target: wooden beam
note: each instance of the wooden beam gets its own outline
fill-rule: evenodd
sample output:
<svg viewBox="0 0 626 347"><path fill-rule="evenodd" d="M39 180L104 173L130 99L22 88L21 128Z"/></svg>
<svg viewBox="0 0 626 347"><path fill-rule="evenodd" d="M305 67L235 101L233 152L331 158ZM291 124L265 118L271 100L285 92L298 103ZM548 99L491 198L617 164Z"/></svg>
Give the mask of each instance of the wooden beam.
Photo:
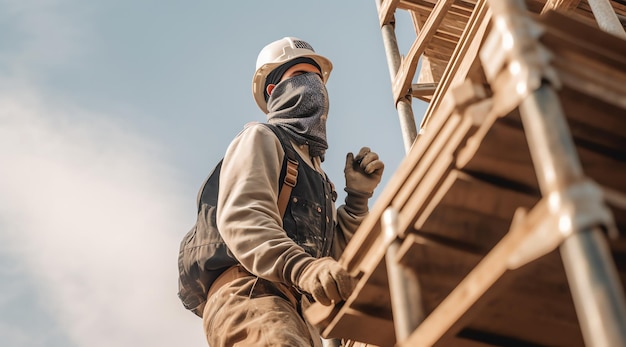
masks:
<svg viewBox="0 0 626 347"><path fill-rule="evenodd" d="M412 45L406 57L402 62L399 70L394 79L393 90L394 100L397 102L408 94L410 89L413 77L417 69L417 65L420 57L423 53L431 39L435 34L439 26L443 20L447 11L451 6L454 0L439 0L435 6L420 31Z"/></svg>
<svg viewBox="0 0 626 347"><path fill-rule="evenodd" d="M508 261L516 254L519 247L528 237L532 236L533 227L537 221L545 218L546 208L535 208L526 216L520 214L519 218L515 218L511 230L483 259L444 300L422 323L406 340L398 344L400 347L407 346L433 346L444 337L453 326L458 326L457 322L476 304L487 291L491 287L508 271Z"/></svg>
<svg viewBox="0 0 626 347"><path fill-rule="evenodd" d="M393 347L395 340L393 321L366 314L360 311L352 309L344 309L344 319L337 322L336 330L343 333L341 338L348 339L374 345L380 347Z"/></svg>
<svg viewBox="0 0 626 347"><path fill-rule="evenodd" d="M578 5L580 1L581 0L547 0L541 12L541 14L543 14L551 10L556 10L569 11L575 9Z"/></svg>
<svg viewBox="0 0 626 347"><path fill-rule="evenodd" d="M432 115L446 100L445 95L450 86L461 83L465 78L478 52L479 44L475 41L480 41L486 29L488 22L488 7L485 0L477 0L474 10L467 24L463 35L460 39L442 77L440 84L437 89L422 121L421 128L425 128Z"/></svg>
<svg viewBox="0 0 626 347"><path fill-rule="evenodd" d="M393 20L394 14L398 5L401 0L382 0L379 10L379 23L381 27L389 23Z"/></svg>

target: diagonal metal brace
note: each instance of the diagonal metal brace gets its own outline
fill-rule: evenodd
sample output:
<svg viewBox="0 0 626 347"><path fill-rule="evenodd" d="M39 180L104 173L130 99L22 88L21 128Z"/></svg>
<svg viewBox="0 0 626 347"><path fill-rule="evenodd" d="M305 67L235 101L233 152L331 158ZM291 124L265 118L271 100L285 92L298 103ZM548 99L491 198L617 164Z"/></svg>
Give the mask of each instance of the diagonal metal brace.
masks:
<svg viewBox="0 0 626 347"><path fill-rule="evenodd" d="M556 249L569 237L575 233L596 227L600 227L607 232L608 236L614 239L619 236L612 213L605 203L602 190L597 184L590 179L586 179L571 185L566 190L556 191L543 198L532 210L527 216L524 210L517 212L510 229L523 227L530 234L518 248L516 252L508 259L508 267L512 270L520 267Z"/></svg>

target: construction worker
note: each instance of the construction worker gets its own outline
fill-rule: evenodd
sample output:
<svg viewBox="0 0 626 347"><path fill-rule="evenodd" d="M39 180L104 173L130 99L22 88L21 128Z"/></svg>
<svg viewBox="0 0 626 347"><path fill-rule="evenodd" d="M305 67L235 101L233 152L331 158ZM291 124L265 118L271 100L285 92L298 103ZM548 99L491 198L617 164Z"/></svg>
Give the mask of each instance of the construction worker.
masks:
<svg viewBox="0 0 626 347"><path fill-rule="evenodd" d="M348 152L345 165L346 193L345 204L335 210L336 191L321 167L327 147L326 124L329 105L325 84L332 69L331 61L316 53L307 42L293 37L286 37L266 45L259 53L253 80L253 96L258 105L267 116L267 122L276 126L288 137L299 158L297 182L292 191L287 210L282 219L277 203L280 186L280 177L285 152L278 137L263 124L249 124L230 144L223 160L219 185L217 225L226 245L239 264L228 269L212 284L203 314L203 323L209 346L320 346L322 342L318 332L303 318L303 306L314 300L324 305L330 305L347 299L356 282L336 260L368 211L368 200L381 179L384 167L377 154L364 147L355 155Z"/></svg>

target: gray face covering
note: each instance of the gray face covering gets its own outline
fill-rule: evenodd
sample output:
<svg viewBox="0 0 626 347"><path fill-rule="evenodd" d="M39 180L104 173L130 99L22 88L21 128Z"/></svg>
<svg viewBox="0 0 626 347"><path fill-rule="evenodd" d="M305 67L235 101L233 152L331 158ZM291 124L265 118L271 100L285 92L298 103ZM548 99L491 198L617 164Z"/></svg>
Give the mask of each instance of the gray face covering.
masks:
<svg viewBox="0 0 626 347"><path fill-rule="evenodd" d="M325 151L328 147L326 136L326 122L329 106L327 90L320 77L314 73L306 73L292 77L277 84L268 100L268 123L276 125L286 130L298 144L308 144L310 156L319 156L323 161Z"/></svg>

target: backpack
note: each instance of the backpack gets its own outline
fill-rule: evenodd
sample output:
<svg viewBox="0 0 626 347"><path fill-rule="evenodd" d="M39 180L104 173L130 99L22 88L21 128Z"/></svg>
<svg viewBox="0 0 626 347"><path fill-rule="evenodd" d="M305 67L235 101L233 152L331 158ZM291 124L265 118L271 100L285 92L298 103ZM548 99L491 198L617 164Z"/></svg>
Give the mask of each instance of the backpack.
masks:
<svg viewBox="0 0 626 347"><path fill-rule="evenodd" d="M216 166L202 184L197 197L197 222L187 233L181 241L178 260L179 274L179 291L178 295L185 308L202 317L209 289L217 277L230 267L239 263L226 245L219 232L216 223L216 213L219 190L219 179L223 158ZM280 176L283 180L277 201L280 213L283 217L292 191L297 181L298 165L297 156L288 138L274 125L262 123L273 131L280 141L285 153L285 158Z"/></svg>

